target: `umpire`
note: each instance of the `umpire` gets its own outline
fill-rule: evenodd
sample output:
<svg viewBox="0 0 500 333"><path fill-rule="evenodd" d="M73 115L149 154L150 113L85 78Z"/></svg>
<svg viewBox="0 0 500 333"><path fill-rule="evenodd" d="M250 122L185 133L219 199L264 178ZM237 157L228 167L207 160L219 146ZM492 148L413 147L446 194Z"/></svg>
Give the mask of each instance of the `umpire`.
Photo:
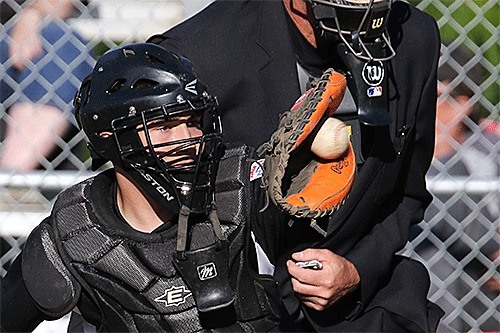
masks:
<svg viewBox="0 0 500 333"><path fill-rule="evenodd" d="M402 1L382 0L293 0L273 1L235 0L231 1L217 1L192 18L159 36L153 36L150 40L191 59L199 71L200 78L209 85L220 101L220 110L226 141L242 141L254 147L261 145L277 127L280 114L289 108L311 80L330 67L345 74L348 81L348 92L336 115L351 127L351 142L355 149L358 174L349 197L344 204L324 225L327 235L313 240L301 239L301 226L295 223L286 232L298 242L294 252L283 253L274 273L289 314L299 323L319 331L435 331L442 311L426 299L429 284L427 271L421 264L395 255L405 245L410 227L422 220L424 212L432 198L426 189L425 178L433 154L436 98L436 75L440 42L436 22L428 15ZM306 261L313 259L320 260L324 268L315 272L292 265L294 260Z"/></svg>

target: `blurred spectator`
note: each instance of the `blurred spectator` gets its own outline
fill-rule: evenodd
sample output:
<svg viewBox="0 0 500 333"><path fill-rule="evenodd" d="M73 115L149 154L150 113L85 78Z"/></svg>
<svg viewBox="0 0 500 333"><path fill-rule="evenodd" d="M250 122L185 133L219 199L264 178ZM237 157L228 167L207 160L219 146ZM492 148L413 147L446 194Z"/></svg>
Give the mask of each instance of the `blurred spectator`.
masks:
<svg viewBox="0 0 500 333"><path fill-rule="evenodd" d="M93 61L83 39L63 21L75 11L74 2L79 0L7 0L1 2L0 12L2 27L0 31L0 62L4 73L0 79L0 116L5 119L3 138L0 157L0 169L14 170L20 172L32 170L42 166L49 169L53 167L48 163L60 153L58 146L64 146L62 138L69 139L75 134L76 127L72 125L69 119L72 115L71 102L81 81L91 70ZM63 168L69 167L69 161L66 166L60 164L62 159L59 157L56 165Z"/></svg>
<svg viewBox="0 0 500 333"><path fill-rule="evenodd" d="M494 119L481 119L481 123L480 124L484 129L487 133L495 134L497 137L500 136L500 130L499 121Z"/></svg>
<svg viewBox="0 0 500 333"><path fill-rule="evenodd" d="M454 298L441 297L435 300L446 312L449 317L449 325L460 332L472 331L498 331L499 327L497 303L499 290L498 259L499 234L498 233L499 202L497 193L488 195L470 193L455 193L447 195L438 194L427 210L425 218L431 229L433 236L416 248L416 252L426 261L431 272L432 287L430 293L440 295L445 288ZM499 179L499 151L498 136L485 130L471 119L478 110L478 102L481 92L478 86L484 78L478 61L468 49L460 47L451 51L448 58L446 52L442 57L446 62L440 67L438 77L439 81L438 90L435 154L428 176L438 179L446 179L450 177L463 177L469 179ZM466 273L459 275L462 270Z"/></svg>

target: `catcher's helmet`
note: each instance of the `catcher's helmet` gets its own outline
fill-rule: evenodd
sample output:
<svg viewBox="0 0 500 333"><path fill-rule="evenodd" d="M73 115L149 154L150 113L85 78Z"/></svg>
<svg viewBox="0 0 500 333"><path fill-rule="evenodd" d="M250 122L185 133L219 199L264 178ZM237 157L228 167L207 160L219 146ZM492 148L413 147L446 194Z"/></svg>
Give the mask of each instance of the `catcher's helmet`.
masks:
<svg viewBox="0 0 500 333"><path fill-rule="evenodd" d="M121 168L153 199L171 213L178 213L180 206L185 205L193 212L206 212L210 210L213 197L213 184L217 167L222 138L222 131L219 117L216 111L217 102L215 98L210 96L206 88L197 78L189 60L170 52L155 44L143 43L124 46L107 52L98 61L92 73L83 82L74 102L78 123L87 135L95 169L108 161ZM201 135L168 142L154 142L149 133L152 124L187 118L199 119L200 127L204 121L205 129ZM189 151L192 157L190 163L178 163L179 156Z"/></svg>
<svg viewBox="0 0 500 333"><path fill-rule="evenodd" d="M362 60L368 61L372 60L379 61L385 61L391 59L395 54L385 30L393 0L308 0L312 5L314 17L318 23L318 27L326 37L331 36L336 36L341 39L355 56ZM366 43L383 43L388 49L388 54L383 56L374 56L367 46Z"/></svg>

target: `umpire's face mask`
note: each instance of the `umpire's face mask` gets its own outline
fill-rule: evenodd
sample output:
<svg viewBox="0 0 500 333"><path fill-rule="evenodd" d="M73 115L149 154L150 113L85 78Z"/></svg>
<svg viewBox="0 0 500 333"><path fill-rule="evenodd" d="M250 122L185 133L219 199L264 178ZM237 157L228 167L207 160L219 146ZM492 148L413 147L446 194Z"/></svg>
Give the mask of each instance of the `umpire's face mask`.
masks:
<svg viewBox="0 0 500 333"><path fill-rule="evenodd" d="M362 124L370 126L387 126L392 122L388 110L388 86L385 62L396 56L386 32L386 27L392 3L392 0L306 0L311 6L311 10L316 23L314 27L316 35L323 43L341 58L346 67L350 91L354 98L357 108L358 119Z"/></svg>
<svg viewBox="0 0 500 333"><path fill-rule="evenodd" d="M385 32L387 22L392 3L392 0L307 0L311 5L313 15L316 21L316 33L326 42L342 43L346 45L348 51L361 60L365 61L385 61L391 59L395 53Z"/></svg>

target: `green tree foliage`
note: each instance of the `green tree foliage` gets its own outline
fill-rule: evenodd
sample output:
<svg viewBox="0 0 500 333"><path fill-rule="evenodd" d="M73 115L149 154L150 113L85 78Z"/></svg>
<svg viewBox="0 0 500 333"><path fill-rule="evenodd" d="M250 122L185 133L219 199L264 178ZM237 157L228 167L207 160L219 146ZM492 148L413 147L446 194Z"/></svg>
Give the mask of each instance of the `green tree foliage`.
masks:
<svg viewBox="0 0 500 333"><path fill-rule="evenodd" d="M500 17L500 2L497 0L409 0L408 2L413 5L432 15L438 23L442 40L444 44L454 47L462 44L468 48L476 54L481 54L483 58L481 62L485 72L484 83L482 86L483 94L494 108L499 102L499 90L498 67L500 60L499 25ZM498 118L498 110L492 112L493 117Z"/></svg>

